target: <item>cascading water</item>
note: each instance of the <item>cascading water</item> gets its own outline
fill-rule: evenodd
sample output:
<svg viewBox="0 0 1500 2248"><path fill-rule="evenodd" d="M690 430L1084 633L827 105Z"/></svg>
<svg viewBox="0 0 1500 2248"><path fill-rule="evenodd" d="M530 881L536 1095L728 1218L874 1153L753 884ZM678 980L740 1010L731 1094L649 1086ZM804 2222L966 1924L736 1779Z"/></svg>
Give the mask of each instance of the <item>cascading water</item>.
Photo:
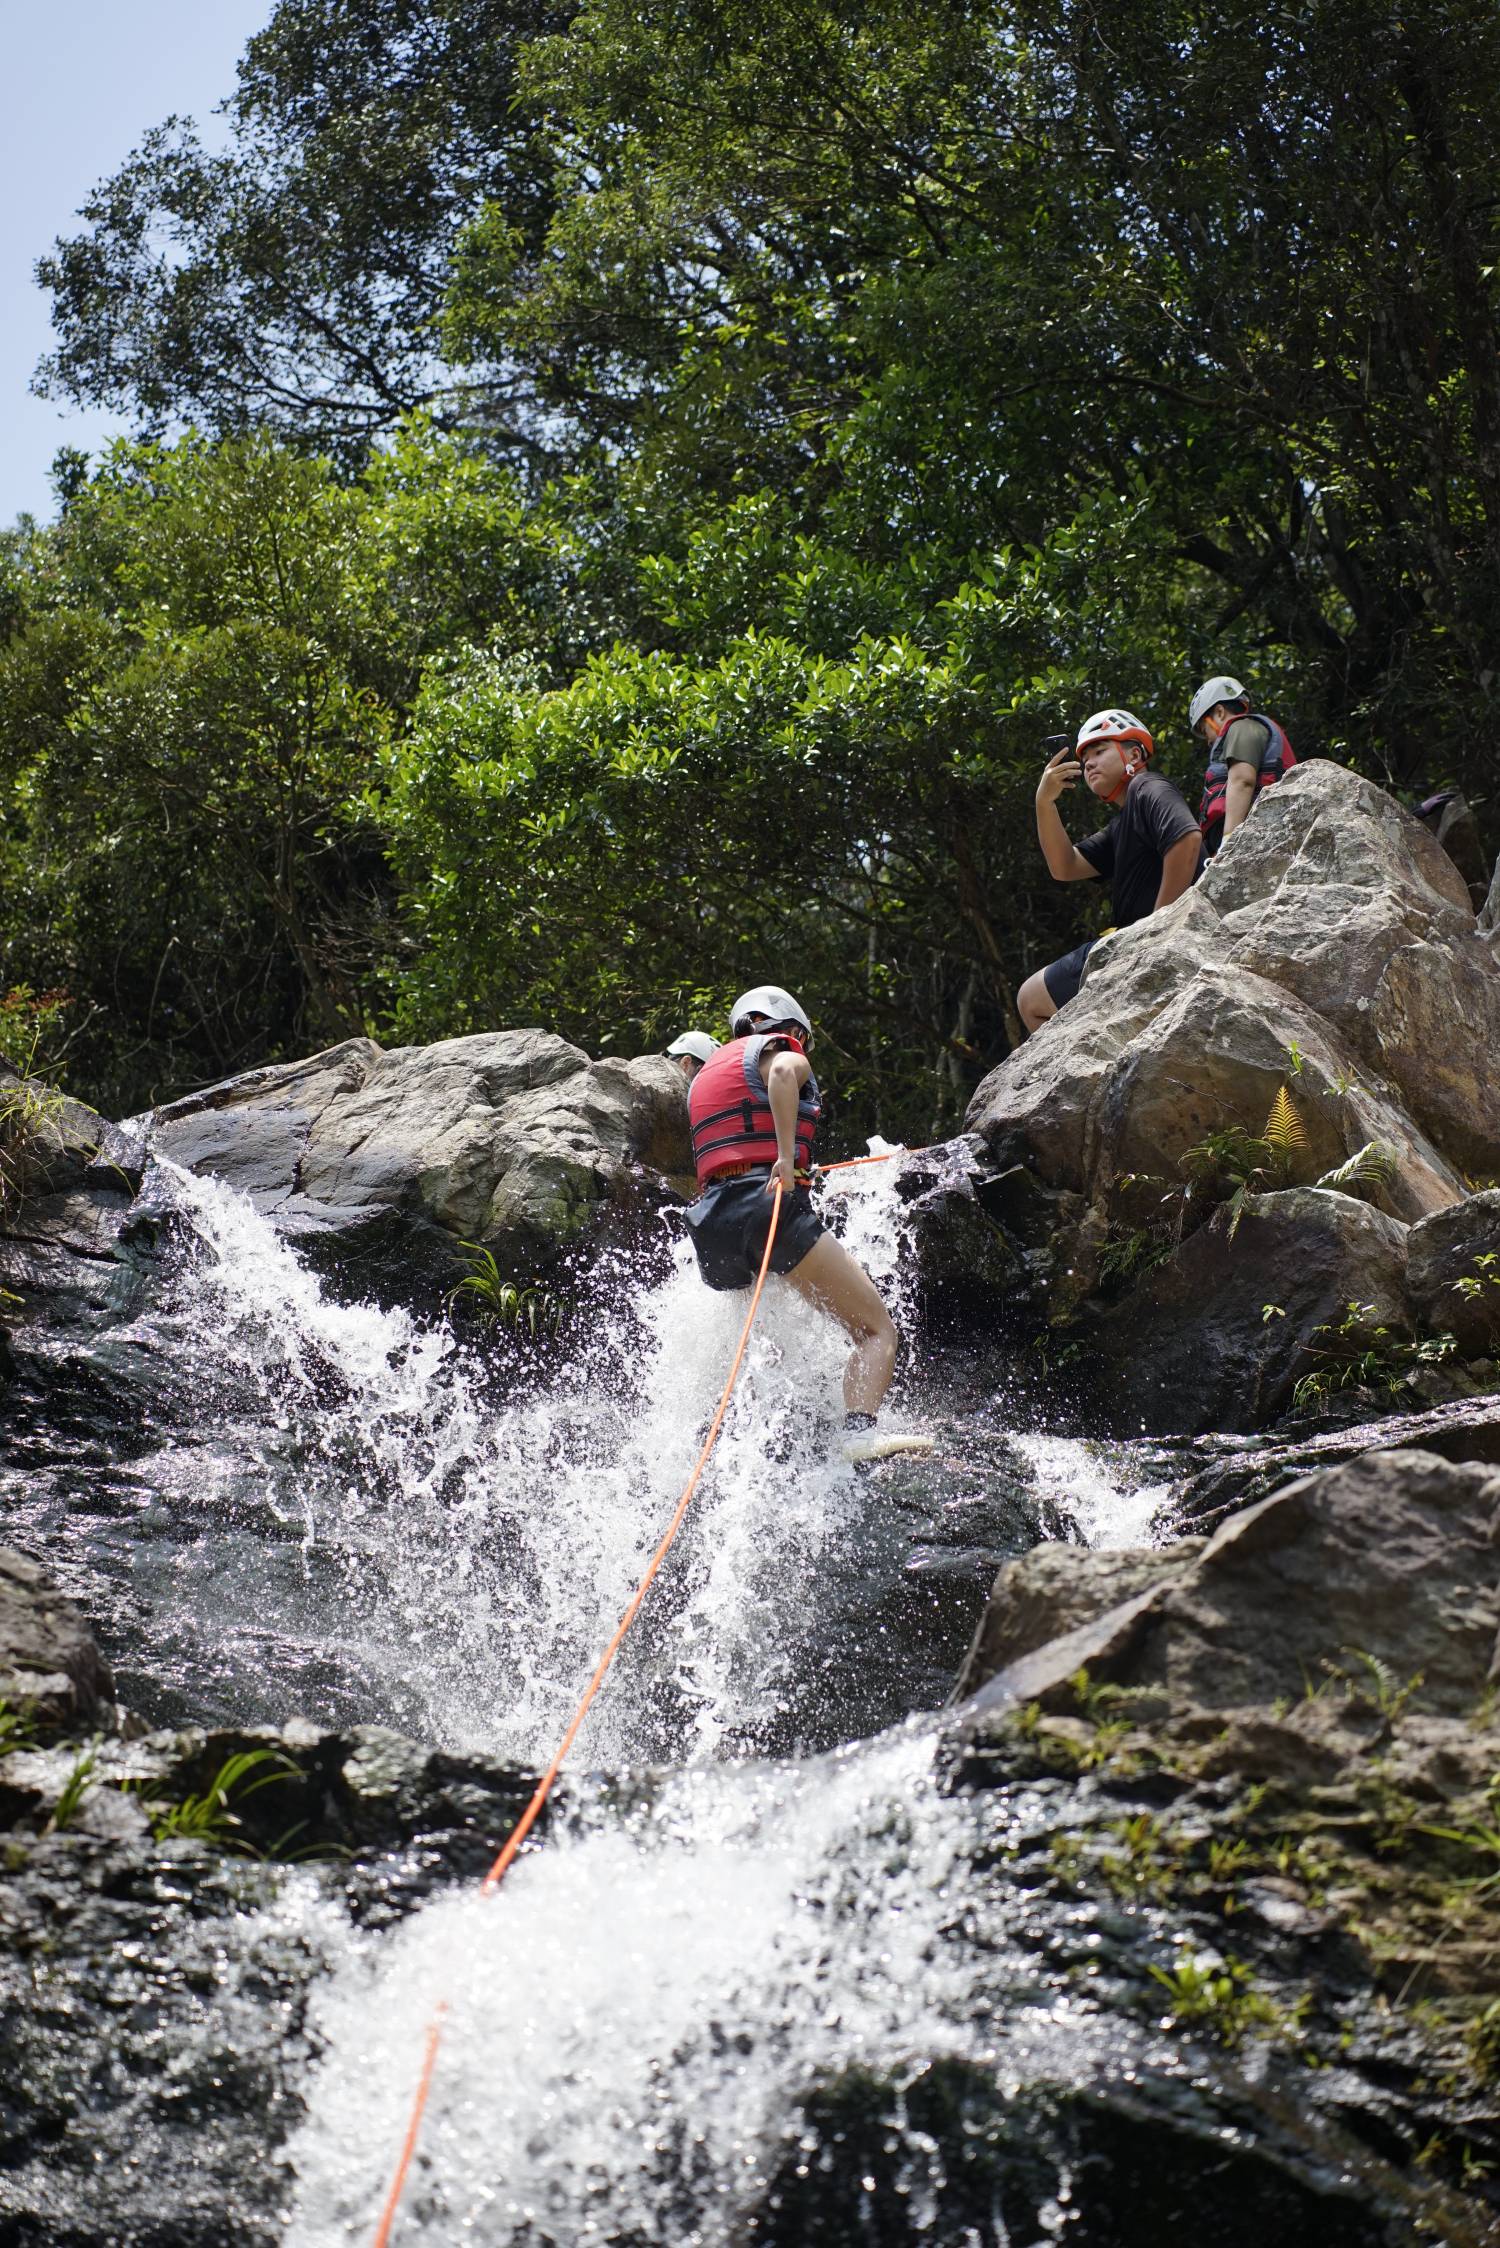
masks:
<svg viewBox="0 0 1500 2248"><path fill-rule="evenodd" d="M915 1372L905 1406L938 1426L936 1460L859 1479L836 1456L843 1338L773 1282L720 1443L679 1542L578 1744L576 1771L676 1767L604 1792L574 1785L544 1847L519 1863L498 1897L439 1895L394 1932L332 1935L325 1901L307 1876L308 1946L334 1963L311 2013L322 2058L290 2156L297 2186L286 2239L312 2247L366 2237L399 2140L433 2003L451 2006L426 2138L398 2236L533 2248L584 2240L705 2244L744 2238L750 2211L814 2188L827 2156L807 2104L850 2073L877 2085L883 2173L911 2235L998 2243L1010 2239L988 2188L957 2223L920 2089L944 2063L1003 2073L1005 2052L1081 2051L1098 2026L1038 1983L973 1872L976 1831L995 1809L940 1791L930 1727L892 1722L941 1701L996 1560L1084 1513L1096 1541L1142 1516L1090 1452L1003 1429L1003 1410L956 1429ZM177 1172L163 1182L185 1234L160 1300L107 1347L132 1352L157 1386L126 1488L150 1490L127 1542L131 1595L183 1701L211 1693L235 1720L382 1720L448 1749L535 1763L550 1751L684 1483L731 1356L744 1302L704 1291L683 1242L658 1283L606 1271L567 1353L463 1340L400 1309L338 1302L239 1194ZM847 1243L899 1304L902 1206L879 1167L845 1177ZM1065 2224L1062 2170L1038 2220L1045 2238ZM304 1877L291 1874L280 1912L292 1914Z"/></svg>

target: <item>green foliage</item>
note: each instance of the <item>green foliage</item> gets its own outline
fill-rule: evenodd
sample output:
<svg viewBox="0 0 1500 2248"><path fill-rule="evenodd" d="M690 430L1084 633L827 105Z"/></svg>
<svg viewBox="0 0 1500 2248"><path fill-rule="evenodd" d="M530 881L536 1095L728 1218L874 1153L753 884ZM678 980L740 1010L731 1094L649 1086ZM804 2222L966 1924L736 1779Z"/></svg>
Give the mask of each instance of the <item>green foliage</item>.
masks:
<svg viewBox="0 0 1500 2248"><path fill-rule="evenodd" d="M717 998L770 973L796 985L819 1019L845 1119L912 1138L952 1127L977 1079L1019 1035L1013 991L1104 905L1047 879L1031 826L1040 737L1094 705L1128 698L1194 777L1182 706L1193 674L1238 668L1299 741L1403 782L1462 775L1475 796L1494 751L1493 587L1500 581L1500 318L1488 171L1500 70L1500 16L1480 0L1416 0L1398 15L1119 4L1106 41L1038 0L862 0L835 12L654 0L374 0L358 11L281 0L246 54L218 155L176 125L149 135L42 267L58 320L54 388L212 435L62 466L60 523L0 539L0 978L74 992L87 1024L69 1081L115 1108L355 1031L426 1037L539 1020L600 1051L654 1046L690 992ZM1298 1148L1271 1128L1195 1184L1240 1214Z"/></svg>
<svg viewBox="0 0 1500 2248"><path fill-rule="evenodd" d="M1491 2081L1500 2076L1500 2000L1495 2000L1477 2013L1469 2022L1466 2037L1472 2068L1482 2080Z"/></svg>
<svg viewBox="0 0 1500 2248"><path fill-rule="evenodd" d="M1380 1655L1357 1647L1348 1647L1340 1650L1358 1666L1353 1672L1325 1657L1322 1666L1332 1681L1342 1684L1350 1699L1363 1701L1379 1714L1387 1725L1393 1725L1410 1700L1424 1683L1423 1674L1417 1673L1402 1682Z"/></svg>
<svg viewBox="0 0 1500 2248"><path fill-rule="evenodd" d="M63 1145L64 1098L60 1091L26 1075L12 1081L0 1079L0 1217L19 1203L35 1180L47 1156Z"/></svg>
<svg viewBox="0 0 1500 2248"><path fill-rule="evenodd" d="M1298 1380L1292 1393L1293 1410L1300 1412L1319 1410L1332 1395L1351 1387L1383 1388L1394 1395L1403 1377L1414 1368L1443 1361L1457 1349L1453 1336L1445 1334L1414 1339L1400 1335L1379 1319L1375 1305L1350 1299L1338 1324L1316 1327L1303 1347L1318 1363Z"/></svg>
<svg viewBox="0 0 1500 2248"><path fill-rule="evenodd" d="M1346 1193L1365 1184L1379 1188L1389 1182L1396 1169L1396 1153L1386 1143L1371 1141L1364 1144L1339 1165L1320 1176L1314 1183L1317 1187Z"/></svg>
<svg viewBox="0 0 1500 2248"><path fill-rule="evenodd" d="M1479 1252L1471 1261L1471 1271L1463 1275L1452 1284L1454 1291L1471 1304L1488 1299L1490 1290L1500 1290L1500 1252Z"/></svg>
<svg viewBox="0 0 1500 2248"><path fill-rule="evenodd" d="M65 1831L74 1823L85 1796L89 1791L97 1755L96 1748L90 1747L79 1755L55 1802L45 1830L48 1834Z"/></svg>
<svg viewBox="0 0 1500 2248"><path fill-rule="evenodd" d="M1227 2044L1237 2044L1252 2027L1278 2027L1285 2018L1273 2000L1257 1988L1251 1970L1240 1960L1211 1953L1184 1954L1170 1970L1151 1965L1151 1975L1166 1992L1169 2012L1173 2021L1204 2029Z"/></svg>
<svg viewBox="0 0 1500 2248"><path fill-rule="evenodd" d="M501 1275L492 1251L479 1244L466 1241L460 1244L470 1259L471 1268L448 1295L449 1308L461 1305L499 1324L527 1334L532 1340L541 1335L555 1335L563 1325L564 1307L558 1298L538 1282L521 1288Z"/></svg>
<svg viewBox="0 0 1500 2248"><path fill-rule="evenodd" d="M148 1811L155 1840L185 1839L251 1855L261 1854L244 1834L243 1806L262 1790L294 1781L301 1776L295 1762L280 1752L265 1748L237 1752L227 1758L205 1790L168 1801L158 1786L142 1790L141 1799Z"/></svg>
<svg viewBox="0 0 1500 2248"><path fill-rule="evenodd" d="M12 1753L32 1747L36 1738L33 1712L27 1707L14 1707L5 1697L0 1697L0 1760Z"/></svg>

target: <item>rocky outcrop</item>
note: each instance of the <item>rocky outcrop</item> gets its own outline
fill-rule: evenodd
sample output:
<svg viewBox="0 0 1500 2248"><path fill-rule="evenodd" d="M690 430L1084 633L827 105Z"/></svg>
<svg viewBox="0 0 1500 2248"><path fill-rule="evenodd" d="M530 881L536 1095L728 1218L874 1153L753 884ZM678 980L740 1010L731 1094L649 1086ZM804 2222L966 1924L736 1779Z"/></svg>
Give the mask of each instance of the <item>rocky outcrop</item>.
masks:
<svg viewBox="0 0 1500 2248"><path fill-rule="evenodd" d="M641 1219L691 1183L685 1081L664 1056L592 1061L579 1049L541 1030L490 1033L388 1052L361 1038L298 1062L255 1070L118 1125L48 1094L6 1207L0 1207L0 1277L27 1332L89 1335L135 1300L135 1267L175 1208L169 1164L237 1186L316 1262L342 1266L364 1290L439 1302L455 1278L458 1241L478 1241L521 1278L550 1266L586 1232L639 1237Z"/></svg>
<svg viewBox="0 0 1500 2248"><path fill-rule="evenodd" d="M77 1730L100 1719L113 1699L113 1681L83 1617L49 1582L37 1564L8 1548L0 1548L0 1702L24 1728Z"/></svg>
<svg viewBox="0 0 1500 2248"><path fill-rule="evenodd" d="M1415 2184L1414 2156L1440 2132L1446 2147L1425 2181L1454 2187L1442 2209L1392 2211L1389 2171L1345 2215L1351 2242L1436 2236L1475 2243L1493 2238L1496 2199L1478 2169L1496 2132L1492 2081L1500 2061L1500 1958L1487 1899L1495 1867L1490 1798L1500 1753L1500 1589L1493 1560L1500 1527L1500 1468L1411 1452L1374 1454L1296 1481L1202 1537L1131 1554L1043 1546L1002 1569L966 1668L951 1730L953 1784L997 1796L1010 1817L1006 1873L1039 1904L1064 1902L1105 1959L1112 1929L1131 1926L1135 1953L1162 1946L1151 1974L1162 2025L1261 2048L1249 2080L1269 2085L1292 2050L1303 2060L1297 2104L1313 2133L1350 2126ZM1339 2238L1340 2210L1305 2210L1286 2238ZM1265 2181L1246 2182L1257 2222L1266 2218ZM1360 2080L1383 2087L1376 2133ZM1277 2141L1270 2116L1249 2137L1263 2153ZM1416 2059L1414 2004L1433 2043ZM1240 2237L1216 2210L1213 2238ZM1306 2142L1286 2173L1306 2177Z"/></svg>
<svg viewBox="0 0 1500 2248"><path fill-rule="evenodd" d="M1431 1297L1408 1289L1405 1234L1465 1204L1469 1177L1500 1174L1500 1106L1493 1097L1494 1055L1500 1052L1500 978L1457 869L1429 832L1376 787L1339 767L1310 760L1269 793L1185 898L1095 948L1079 997L982 1082L967 1119L985 1154L981 1199L1023 1255L1045 1317L1055 1324L1087 1305L1112 1406L1159 1428L1253 1427L1284 1409L1315 1332L1356 1301L1395 1333L1416 1333ZM1249 1196L1238 1222L1213 1214L1242 1182ZM1329 1176L1374 1145L1360 1176ZM1263 1144L1278 1100L1282 1121L1269 1154Z"/></svg>
<svg viewBox="0 0 1500 2248"><path fill-rule="evenodd" d="M525 1030L489 1033L388 1051L358 1039L297 1064L256 1071L155 1111L148 1128L151 1153L236 1184L291 1234L356 1233L374 1217L389 1213L535 1261L575 1237L600 1204L627 1199L650 1174L656 1179L690 1170L684 1080L665 1057L595 1061L551 1033Z"/></svg>
<svg viewBox="0 0 1500 2248"><path fill-rule="evenodd" d="M1307 1686L1355 1652L1390 1676L1389 1695L1421 1674L1409 1697L1430 1739L1433 1727L1454 1726L1449 1762L1485 1787L1500 1755L1500 1718L1485 1698L1500 1679L1500 1470L1414 1451L1377 1453L1290 1483L1263 1502L1232 1515L1207 1543L1189 1539L1142 1556L1072 1554L1062 1599L1046 1594L1047 1577L1062 1568L1055 1549L1037 1548L1002 1569L958 1690L974 1698L964 1723L981 1732L988 1712L1012 1700L1045 1698L1084 1665L1095 1678L1161 1695L1166 1729L1189 1740L1242 1715L1306 1697Z"/></svg>

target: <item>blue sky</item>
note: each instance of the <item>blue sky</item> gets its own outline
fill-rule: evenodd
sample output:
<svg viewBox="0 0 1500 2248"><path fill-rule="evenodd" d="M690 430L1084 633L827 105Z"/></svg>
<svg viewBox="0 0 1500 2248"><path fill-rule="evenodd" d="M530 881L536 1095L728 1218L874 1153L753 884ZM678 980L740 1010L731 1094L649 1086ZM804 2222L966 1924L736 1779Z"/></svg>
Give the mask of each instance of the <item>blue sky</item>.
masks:
<svg viewBox="0 0 1500 2248"><path fill-rule="evenodd" d="M110 415L72 410L29 395L34 364L51 345L49 300L32 279L32 265L58 235L76 231L74 213L93 185L116 169L150 127L172 114L192 117L215 139L223 129L210 113L235 85L235 65L249 37L270 19L273 0L7 0L0 0L0 50L5 57L6 114L0 152L0 523L10 523L23 509L44 517L54 512L47 470L64 443L95 449L125 425Z"/></svg>

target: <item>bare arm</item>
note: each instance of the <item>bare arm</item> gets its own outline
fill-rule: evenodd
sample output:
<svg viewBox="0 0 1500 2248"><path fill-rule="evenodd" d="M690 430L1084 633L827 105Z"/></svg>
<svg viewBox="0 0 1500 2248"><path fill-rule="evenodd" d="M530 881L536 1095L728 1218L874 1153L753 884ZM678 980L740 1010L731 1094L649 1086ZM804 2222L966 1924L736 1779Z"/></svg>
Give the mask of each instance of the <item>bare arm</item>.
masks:
<svg viewBox="0 0 1500 2248"><path fill-rule="evenodd" d="M1238 760L1230 765L1226 787L1223 827L1224 840L1247 818L1254 803L1258 788L1258 772L1254 765Z"/></svg>
<svg viewBox="0 0 1500 2248"><path fill-rule="evenodd" d="M767 1182L767 1192L773 1192L778 1177L786 1191L791 1192L795 1184L795 1142L798 1100L801 1089L811 1075L811 1066L805 1056L784 1051L774 1057L766 1074L766 1084L776 1133L778 1154Z"/></svg>
<svg viewBox="0 0 1500 2248"><path fill-rule="evenodd" d="M1065 882L1096 878L1097 870L1075 847L1068 836L1057 808L1057 801L1062 792L1077 785L1081 773L1072 749L1063 749L1048 762L1038 786L1036 796L1036 824L1038 839L1050 872L1055 880Z"/></svg>
<svg viewBox="0 0 1500 2248"><path fill-rule="evenodd" d="M1185 892L1191 884L1198 868L1202 847L1201 837L1196 832L1183 836L1167 850L1163 857L1160 885L1152 912L1158 911L1173 902Z"/></svg>

